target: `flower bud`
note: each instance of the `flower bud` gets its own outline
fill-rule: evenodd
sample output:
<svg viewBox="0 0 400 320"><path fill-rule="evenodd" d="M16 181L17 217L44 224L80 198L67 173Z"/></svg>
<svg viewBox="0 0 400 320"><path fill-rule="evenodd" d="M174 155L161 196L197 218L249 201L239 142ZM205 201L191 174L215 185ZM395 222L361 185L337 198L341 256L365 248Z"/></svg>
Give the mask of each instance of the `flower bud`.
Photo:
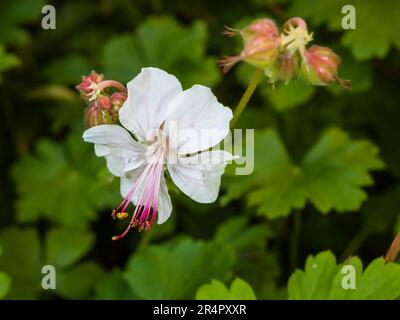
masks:
<svg viewBox="0 0 400 320"><path fill-rule="evenodd" d="M314 85L323 86L328 85L334 81L337 81L342 87L347 88L349 87L349 81L338 78L337 74L339 66L341 61L339 56L334 53L330 48L313 45L312 47L304 52L304 57L301 64L301 75L303 79Z"/></svg>
<svg viewBox="0 0 400 320"><path fill-rule="evenodd" d="M96 87L96 85L102 82L104 78L102 74L98 74L94 71L92 71L90 75L81 77L83 78L80 84L76 86L76 87L81 94L82 96L85 100L89 100L91 95L92 95Z"/></svg>
<svg viewBox="0 0 400 320"><path fill-rule="evenodd" d="M119 110L127 98L127 92L126 87L119 82L114 80L104 80L103 74L102 76L93 71L90 75L82 77L82 80L80 84L76 86L87 104L88 104L88 108L85 111L85 121L87 126L91 127L103 124L109 124L118 123L119 119ZM111 93L117 89L117 92Z"/></svg>
<svg viewBox="0 0 400 320"><path fill-rule="evenodd" d="M104 124L111 124L116 123L111 114L110 111L101 107L97 104L93 103L86 109L85 114L85 121L86 125L88 128L99 125Z"/></svg>
<svg viewBox="0 0 400 320"><path fill-rule="evenodd" d="M117 113L122 106L125 101L127 97L127 94L124 92L116 92L111 95L112 111Z"/></svg>
<svg viewBox="0 0 400 320"><path fill-rule="evenodd" d="M297 77L299 72L299 59L298 55L291 55L286 52L280 54L277 58L275 63L269 68L265 69L265 75L269 78L271 83L274 83L282 79L286 84L293 78Z"/></svg>
<svg viewBox="0 0 400 320"><path fill-rule="evenodd" d="M97 103L100 108L105 109L109 109L111 107L112 103L112 99L108 96L102 96L98 98Z"/></svg>
<svg viewBox="0 0 400 320"><path fill-rule="evenodd" d="M250 64L262 69L266 69L274 63L278 55L280 40L279 32L274 22L269 19L259 19L254 21L248 26L240 30L230 28L226 27L224 34L231 36L240 34L243 39L244 47L241 53L237 56L227 57L221 60L220 63L225 73L235 64L239 61L243 60Z"/></svg>

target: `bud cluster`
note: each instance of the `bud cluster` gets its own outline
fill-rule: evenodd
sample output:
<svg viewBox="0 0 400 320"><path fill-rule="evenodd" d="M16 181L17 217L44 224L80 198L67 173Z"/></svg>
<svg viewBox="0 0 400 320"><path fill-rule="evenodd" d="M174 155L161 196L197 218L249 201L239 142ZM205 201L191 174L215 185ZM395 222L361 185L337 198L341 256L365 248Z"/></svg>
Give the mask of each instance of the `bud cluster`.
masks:
<svg viewBox="0 0 400 320"><path fill-rule="evenodd" d="M340 65L340 57L333 52L330 48L314 45L307 49L307 44L313 40L313 34L309 33L306 22L300 18L296 17L288 20L283 26L280 33L275 23L270 19L257 19L243 29L235 29L226 27L224 34L230 36L241 35L243 39L243 50L239 55L224 58L220 62L224 72L228 72L233 65L240 61L244 61L258 68L262 69L272 84L281 80L286 83L295 78L300 77L305 81L313 85L323 86L328 85L335 81L345 88L349 88L349 81L338 78L338 69Z"/></svg>
<svg viewBox="0 0 400 320"><path fill-rule="evenodd" d="M82 77L82 80L80 84L76 86L77 90L80 92L82 97L88 105L85 112L85 120L87 127L91 127L103 124L109 124L118 123L119 118L118 115L119 109L121 108L127 97L127 92L125 86L118 82L113 80L104 80L104 76L93 71L92 71L90 75Z"/></svg>

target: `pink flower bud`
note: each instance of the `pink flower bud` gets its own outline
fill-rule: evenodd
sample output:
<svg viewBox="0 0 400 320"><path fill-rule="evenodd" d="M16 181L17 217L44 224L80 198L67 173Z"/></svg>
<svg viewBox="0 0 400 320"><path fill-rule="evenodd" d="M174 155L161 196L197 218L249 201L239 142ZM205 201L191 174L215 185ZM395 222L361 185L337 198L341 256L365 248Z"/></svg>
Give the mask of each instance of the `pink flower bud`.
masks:
<svg viewBox="0 0 400 320"><path fill-rule="evenodd" d="M85 121L86 125L88 128L99 125L104 124L110 124L115 123L115 121L112 116L109 110L104 109L99 106L98 104L93 103L86 109L85 114Z"/></svg>
<svg viewBox="0 0 400 320"><path fill-rule="evenodd" d="M274 83L282 79L286 84L293 78L297 77L299 72L299 59L298 55L291 55L287 52L279 54L277 58L275 63L269 68L265 70L265 74L270 80L270 82Z"/></svg>
<svg viewBox="0 0 400 320"><path fill-rule="evenodd" d="M97 105L101 108L105 109L109 109L111 107L112 101L110 97L108 96L100 96L97 101Z"/></svg>
<svg viewBox="0 0 400 320"><path fill-rule="evenodd" d="M126 92L116 92L111 95L112 108L113 112L118 112L120 108L121 108L127 97L127 96Z"/></svg>
<svg viewBox="0 0 400 320"><path fill-rule="evenodd" d="M323 86L328 85L334 81L337 81L342 87L347 88L349 87L349 81L338 78L338 70L341 61L339 56L334 53L330 48L313 45L312 47L304 52L304 57L301 66L301 74L304 79L314 85Z"/></svg>
<svg viewBox="0 0 400 320"><path fill-rule="evenodd" d="M254 21L246 27L240 30L233 29L227 27L224 34L231 36L240 34L243 37L244 47L241 53L237 56L227 57L221 60L219 64L223 67L224 73L228 72L231 67L239 61L243 60L250 64L262 69L265 69L272 65L277 57L279 52L280 39L279 32L274 22L269 19L259 19Z"/></svg>
<svg viewBox="0 0 400 320"><path fill-rule="evenodd" d="M90 75L81 77L83 78L80 84L76 86L76 87L81 94L84 99L89 99L89 97L92 93L96 85L102 82L104 78L102 74L98 74L94 71L92 71Z"/></svg>

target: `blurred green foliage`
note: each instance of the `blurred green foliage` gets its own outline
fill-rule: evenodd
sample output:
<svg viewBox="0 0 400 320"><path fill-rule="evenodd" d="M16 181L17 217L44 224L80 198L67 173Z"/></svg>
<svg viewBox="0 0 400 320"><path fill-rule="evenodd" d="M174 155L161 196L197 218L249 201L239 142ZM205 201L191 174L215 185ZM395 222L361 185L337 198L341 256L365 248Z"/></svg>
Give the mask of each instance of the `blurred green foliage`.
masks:
<svg viewBox="0 0 400 320"><path fill-rule="evenodd" d="M338 129L331 129L325 132L303 159L300 166L293 165L277 133L271 130L266 131L256 138L255 150L263 150L263 154L257 152L255 160L257 166L252 174L241 179L235 179L227 187L228 191L223 199L225 203L233 199L240 198L247 193L249 204L258 206L258 212L270 218L276 218L280 216L286 216L294 209L303 209L308 198L322 214L334 210L341 212L359 209L363 200L367 197L365 192L358 187L372 184L372 179L367 170L380 169L384 166L382 162L377 156L377 148L368 141L358 141L352 142L347 135Z"/></svg>
<svg viewBox="0 0 400 320"><path fill-rule="evenodd" d="M400 150L397 141L400 136L399 76L400 72L399 1L284 0L222 1L152 0L50 1L57 11L57 29L44 31L41 27L41 7L48 2L40 0L4 0L0 13L0 102L2 125L0 161L5 170L0 186L0 298L17 299L156 299L394 299L400 297L399 264L384 264L382 258L396 232L400 231ZM257 17L271 17L280 25L291 16L301 16L307 21L317 43L334 49L342 58L340 77L352 80L353 91L345 92L335 85L325 88L308 86L298 81L272 89L266 80L262 81L238 123L238 128L255 128L255 170L251 176L235 176L231 165L222 181L221 195L217 203L206 205L195 203L172 187L173 215L165 225L155 227L151 233L132 233L122 241L112 242L111 237L124 227L115 225L110 216L111 209L120 203L119 181L108 173L104 160L95 157L92 146L82 141L84 105L74 87L85 73L95 70L110 78L127 83L145 66L159 67L177 76L186 88L198 83L209 86L223 104L235 108L254 70L249 66L241 64L224 76L217 66L217 58L239 53L240 42L221 36L224 24L237 27ZM344 291L339 288L341 276L340 267L351 263L357 270L357 290ZM341 27L342 5L354 4L357 15L357 29L344 31ZM42 267L47 264L54 265L57 271L57 290L42 290Z"/></svg>
<svg viewBox="0 0 400 320"><path fill-rule="evenodd" d="M317 299L322 300L326 299L341 300L389 300L396 299L400 294L400 265L392 263L385 264L384 258L378 258L373 261L363 270L363 266L361 260L357 257L351 257L342 264L337 265L335 256L329 251L325 251L315 256L308 257L306 262L304 271L298 270L289 278L288 289L289 299ZM355 270L355 290L349 289L343 290L342 285L343 273L342 266L352 266ZM344 273L350 274L348 271Z"/></svg>
<svg viewBox="0 0 400 320"><path fill-rule="evenodd" d="M210 284L205 284L199 288L196 295L196 299L201 300L255 300L256 298L253 289L246 282L239 278L236 278L231 284L229 290L222 282L213 279Z"/></svg>

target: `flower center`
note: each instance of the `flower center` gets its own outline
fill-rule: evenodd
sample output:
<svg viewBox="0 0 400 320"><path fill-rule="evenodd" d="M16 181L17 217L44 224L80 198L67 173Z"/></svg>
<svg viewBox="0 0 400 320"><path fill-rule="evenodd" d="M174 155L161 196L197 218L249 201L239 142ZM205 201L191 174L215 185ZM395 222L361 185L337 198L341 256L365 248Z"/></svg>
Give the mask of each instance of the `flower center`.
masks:
<svg viewBox="0 0 400 320"><path fill-rule="evenodd" d="M143 171L133 184L128 193L117 209L112 210L112 218L120 220L126 218L128 214L126 210L132 200L137 204L132 215L130 222L125 231L120 234L113 237L112 240L118 240L124 237L131 228L138 228L139 231L146 230L150 230L155 221L157 212L160 186L164 166L164 162L166 154L166 149L163 143L157 138L149 146L146 153L147 163Z"/></svg>

